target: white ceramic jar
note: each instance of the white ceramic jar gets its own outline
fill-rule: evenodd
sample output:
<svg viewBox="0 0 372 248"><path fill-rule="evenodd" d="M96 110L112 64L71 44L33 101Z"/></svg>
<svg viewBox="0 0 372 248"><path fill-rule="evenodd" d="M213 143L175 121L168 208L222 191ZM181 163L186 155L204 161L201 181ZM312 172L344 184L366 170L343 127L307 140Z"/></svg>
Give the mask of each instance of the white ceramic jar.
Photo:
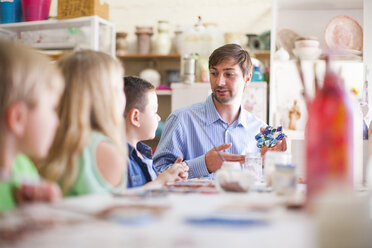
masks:
<svg viewBox="0 0 372 248"><path fill-rule="evenodd" d="M164 21L160 20L162 21L158 21L158 34L156 40L155 38L154 46L153 52L156 54L166 55L170 53L172 44L172 41L169 34L169 25L168 21Z"/></svg>
<svg viewBox="0 0 372 248"><path fill-rule="evenodd" d="M276 151L267 151L264 157L264 175L267 185L270 186L272 185L272 178L276 168L275 166L278 164L287 165L291 164L292 158L291 154L286 152Z"/></svg>
<svg viewBox="0 0 372 248"><path fill-rule="evenodd" d="M155 88L157 88L160 86L161 80L161 76L159 72L154 69L150 68L147 68L140 72L139 77L149 82L154 85Z"/></svg>

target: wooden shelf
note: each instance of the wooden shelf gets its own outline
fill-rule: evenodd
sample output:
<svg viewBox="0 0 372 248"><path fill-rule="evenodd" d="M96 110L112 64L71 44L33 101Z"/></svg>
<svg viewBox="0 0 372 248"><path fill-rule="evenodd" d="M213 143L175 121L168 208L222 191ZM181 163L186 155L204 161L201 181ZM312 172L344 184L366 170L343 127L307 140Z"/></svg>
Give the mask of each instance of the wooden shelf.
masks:
<svg viewBox="0 0 372 248"><path fill-rule="evenodd" d="M49 57L52 61L56 61L61 57L73 51L63 50L37 50L41 53Z"/></svg>
<svg viewBox="0 0 372 248"><path fill-rule="evenodd" d="M256 51L250 51L250 55L253 57L258 58L263 58L267 59L265 58L269 59L270 57L270 51L268 50L260 50Z"/></svg>
<svg viewBox="0 0 372 248"><path fill-rule="evenodd" d="M118 56L118 58L125 59L178 59L180 58L180 54L170 54L166 55L154 54L129 54L122 56Z"/></svg>
<svg viewBox="0 0 372 248"><path fill-rule="evenodd" d="M170 96L172 92L171 90L158 90L157 88L156 92L158 96L165 95L169 95Z"/></svg>

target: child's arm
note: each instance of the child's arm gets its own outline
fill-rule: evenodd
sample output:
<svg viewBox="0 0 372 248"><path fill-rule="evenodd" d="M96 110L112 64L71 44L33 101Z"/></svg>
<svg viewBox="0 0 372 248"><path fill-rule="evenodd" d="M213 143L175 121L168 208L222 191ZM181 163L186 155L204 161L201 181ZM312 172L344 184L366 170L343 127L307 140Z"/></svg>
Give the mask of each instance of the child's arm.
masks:
<svg viewBox="0 0 372 248"><path fill-rule="evenodd" d="M59 187L56 183L48 181L43 181L32 183L27 183L21 184L21 186L14 191L14 197L17 203L20 204L43 201L44 202L53 202L61 199L62 195Z"/></svg>
<svg viewBox="0 0 372 248"><path fill-rule="evenodd" d="M97 167L98 167L100 173L107 182L113 186L117 186L121 184L123 179L123 173L125 162L122 156L118 150L113 144L106 142L100 142L97 147L96 154Z"/></svg>

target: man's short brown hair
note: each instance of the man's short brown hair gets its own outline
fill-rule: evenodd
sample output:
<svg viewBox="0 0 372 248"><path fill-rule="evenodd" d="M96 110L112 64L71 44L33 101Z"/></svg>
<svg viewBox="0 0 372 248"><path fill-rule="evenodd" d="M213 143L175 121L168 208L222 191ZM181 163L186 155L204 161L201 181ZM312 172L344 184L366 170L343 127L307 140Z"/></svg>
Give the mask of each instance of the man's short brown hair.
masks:
<svg viewBox="0 0 372 248"><path fill-rule="evenodd" d="M244 76L248 75L252 70L252 62L249 53L240 46L236 44L227 44L225 45L220 47L213 51L209 58L209 69L219 64L223 61L228 60L234 60L240 67Z"/></svg>

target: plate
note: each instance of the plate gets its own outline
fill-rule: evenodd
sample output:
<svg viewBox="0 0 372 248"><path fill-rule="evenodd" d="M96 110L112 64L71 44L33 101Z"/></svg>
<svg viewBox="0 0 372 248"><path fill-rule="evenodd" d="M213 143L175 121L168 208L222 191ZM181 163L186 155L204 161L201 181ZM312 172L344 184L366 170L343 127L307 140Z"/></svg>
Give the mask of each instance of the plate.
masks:
<svg viewBox="0 0 372 248"><path fill-rule="evenodd" d="M362 28L358 22L352 18L348 16L337 16L332 19L328 24L325 30L325 40L328 47L333 48L337 48L350 49L354 50L361 51L363 47L363 32Z"/></svg>

